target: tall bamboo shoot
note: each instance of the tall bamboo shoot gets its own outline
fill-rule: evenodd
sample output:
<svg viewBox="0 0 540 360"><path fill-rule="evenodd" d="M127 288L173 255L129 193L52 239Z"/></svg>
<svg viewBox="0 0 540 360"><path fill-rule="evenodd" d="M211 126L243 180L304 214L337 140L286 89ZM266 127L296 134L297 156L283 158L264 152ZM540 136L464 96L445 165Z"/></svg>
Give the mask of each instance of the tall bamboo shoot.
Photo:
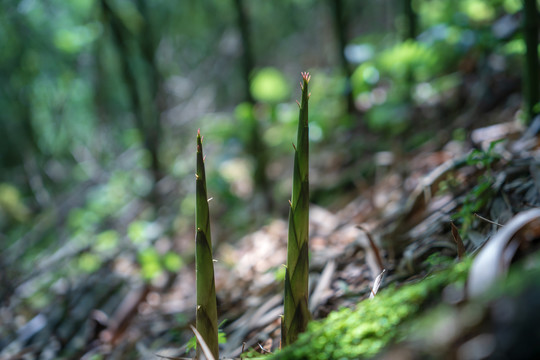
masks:
<svg viewBox="0 0 540 360"><path fill-rule="evenodd" d="M212 353L215 359L219 359L218 334L217 308L215 284L210 226L209 211L202 141L203 140L198 130L197 139L197 152L196 191L196 279L197 297L196 320L196 328ZM198 344L196 353L197 359L201 358L201 346Z"/></svg>
<svg viewBox="0 0 540 360"><path fill-rule="evenodd" d="M292 196L290 203L286 272L285 280L284 313L282 325L282 345L287 346L294 342L300 333L304 332L311 317L308 307L308 283L309 263L308 259L309 217L309 142L308 119L308 102L309 98L308 85L310 78L309 73L302 73L302 80L301 84L302 96L300 104L299 119L297 138L297 146L293 146L295 151Z"/></svg>

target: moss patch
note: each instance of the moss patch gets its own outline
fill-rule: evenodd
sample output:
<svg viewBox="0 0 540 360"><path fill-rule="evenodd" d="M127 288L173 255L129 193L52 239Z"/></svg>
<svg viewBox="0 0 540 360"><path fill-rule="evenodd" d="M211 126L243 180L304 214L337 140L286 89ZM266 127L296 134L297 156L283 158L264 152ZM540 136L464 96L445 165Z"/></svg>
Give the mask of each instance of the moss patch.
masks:
<svg viewBox="0 0 540 360"><path fill-rule="evenodd" d="M402 325L432 300L438 296L443 288L449 284L458 282L463 283L467 275L470 262L462 262L448 269L430 275L418 282L402 286L399 288L393 287L383 290L372 300L366 300L359 303L356 309L345 308L332 313L324 320L311 322L306 333L300 335L296 343L268 358L275 359L354 359L370 357L378 353L388 344L402 337Z"/></svg>

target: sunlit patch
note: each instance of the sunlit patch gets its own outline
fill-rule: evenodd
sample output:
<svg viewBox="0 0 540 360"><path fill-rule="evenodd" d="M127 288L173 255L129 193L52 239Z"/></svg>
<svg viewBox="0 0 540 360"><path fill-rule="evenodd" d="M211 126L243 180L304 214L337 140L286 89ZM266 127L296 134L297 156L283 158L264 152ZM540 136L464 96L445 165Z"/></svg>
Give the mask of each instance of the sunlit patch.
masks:
<svg viewBox="0 0 540 360"><path fill-rule="evenodd" d="M323 132L321 128L318 124L312 123L311 122L309 129L309 139L312 141L316 142L321 140L323 136Z"/></svg>
<svg viewBox="0 0 540 360"><path fill-rule="evenodd" d="M495 15L495 10L493 6L485 1L479 0L469 0L462 3L463 10L472 20L477 21L489 21L493 19Z"/></svg>
<svg viewBox="0 0 540 360"><path fill-rule="evenodd" d="M290 90L287 81L281 72L274 68L269 67L260 70L254 75L250 89L253 96L257 101L272 103L277 103L285 100L289 96Z"/></svg>
<svg viewBox="0 0 540 360"><path fill-rule="evenodd" d="M230 189L232 193L241 198L247 198L251 196L254 187L252 173L253 169L251 164L247 159L241 158L233 158L222 163L219 169L221 175L230 185Z"/></svg>

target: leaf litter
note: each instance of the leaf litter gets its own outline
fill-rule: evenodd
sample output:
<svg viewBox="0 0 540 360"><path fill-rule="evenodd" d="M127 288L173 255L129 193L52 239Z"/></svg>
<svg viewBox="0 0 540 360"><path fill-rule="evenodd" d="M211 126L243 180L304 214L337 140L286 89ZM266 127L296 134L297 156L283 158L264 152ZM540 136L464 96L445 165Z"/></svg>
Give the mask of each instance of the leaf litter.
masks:
<svg viewBox="0 0 540 360"><path fill-rule="evenodd" d="M437 151L421 151L407 160L410 170L406 175L394 169L395 163L385 161L386 171L380 173L375 185L334 212L311 205L310 232L311 261L310 270L311 310L315 319L325 318L331 311L344 307L354 308L358 302L376 294L378 287L383 288L394 282L404 284L429 272L429 260L432 255L454 258L477 253L467 287L470 296L482 292L487 283L506 273L510 264L536 249L536 240L540 235L536 206L540 206L539 143L512 122L500 126L475 129L473 139L485 154L494 142L503 138L507 140L497 144L496 150L501 157L490 164L489 196L483 199L472 199L466 195L474 190L486 169L483 164L466 162L470 153L464 144L449 143ZM259 230L240 239L234 245L222 244L215 253L216 283L219 318L228 320L223 327L228 341L220 348L225 357L239 357L244 348L263 349L273 352L279 348L282 282L282 268L286 254L287 225L280 219L272 221ZM118 286L115 291L90 300L82 314L97 308L105 309L115 324L123 324L120 332L118 325L111 325L106 321L90 321L86 338L87 346L81 351L81 358L89 358L93 354L107 354L112 358L122 359L122 354L134 349L140 353L161 354L149 348L169 349L183 339L170 334L189 332L188 325L194 321L194 270L188 267L169 280L169 285ZM45 310L38 318L50 320L55 317L58 325L54 329L49 325L36 327L11 340L1 353L12 358L40 347L40 339L56 338L56 332L67 327L65 317L53 315L52 310ZM466 353L468 348L488 340L477 334L459 346ZM181 346L162 355L174 358L185 355ZM481 206L468 212L462 209L481 200ZM95 286L102 287L103 277L93 277ZM465 219L471 223L465 231L459 229ZM3 312L2 322L13 321ZM57 344L53 341L49 345L52 352Z"/></svg>

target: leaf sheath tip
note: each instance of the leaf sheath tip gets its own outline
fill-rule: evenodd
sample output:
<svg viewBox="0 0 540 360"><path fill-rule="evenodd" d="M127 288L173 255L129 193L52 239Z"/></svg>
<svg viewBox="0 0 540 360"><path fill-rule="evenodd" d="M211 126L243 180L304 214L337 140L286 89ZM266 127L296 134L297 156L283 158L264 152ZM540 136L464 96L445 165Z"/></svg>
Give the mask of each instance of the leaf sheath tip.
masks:
<svg viewBox="0 0 540 360"><path fill-rule="evenodd" d="M309 73L310 72L301 72L302 77L305 82L308 83L309 83L311 76Z"/></svg>

